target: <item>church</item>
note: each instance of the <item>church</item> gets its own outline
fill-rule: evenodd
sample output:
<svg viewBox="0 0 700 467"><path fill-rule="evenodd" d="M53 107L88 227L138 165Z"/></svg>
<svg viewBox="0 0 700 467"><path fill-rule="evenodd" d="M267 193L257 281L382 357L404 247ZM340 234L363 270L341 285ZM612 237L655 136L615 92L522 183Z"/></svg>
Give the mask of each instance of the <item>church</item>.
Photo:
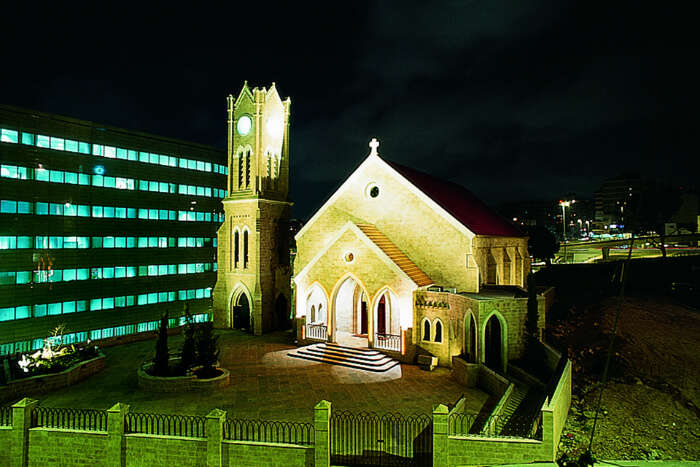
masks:
<svg viewBox="0 0 700 467"><path fill-rule="evenodd" d="M244 327L257 334L283 326L289 303L292 307L293 323L298 343L330 342L351 347L375 349L403 362L415 362L417 355L434 356L442 366L450 366L455 355L505 372L508 361L521 357L523 351L527 295L524 286L530 266L526 235L497 215L461 185L438 179L380 156L379 142L372 138L369 155L295 236L297 251L293 266L293 287L290 287L290 264L282 258L288 245L283 239L292 203L288 202L289 152L288 144L290 100L280 100L275 87L249 89L247 83L237 98L229 97L229 195L223 202L227 220L218 231L218 280L214 292L214 318L217 328ZM540 329L545 325L544 297L538 297Z"/></svg>

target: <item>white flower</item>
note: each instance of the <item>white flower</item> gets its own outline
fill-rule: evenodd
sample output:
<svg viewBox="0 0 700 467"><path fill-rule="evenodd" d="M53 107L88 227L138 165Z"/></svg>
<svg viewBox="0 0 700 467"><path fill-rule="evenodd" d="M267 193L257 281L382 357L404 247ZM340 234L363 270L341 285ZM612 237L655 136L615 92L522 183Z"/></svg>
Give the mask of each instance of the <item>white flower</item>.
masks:
<svg viewBox="0 0 700 467"><path fill-rule="evenodd" d="M30 361L24 353L21 358L18 362L18 364L22 369L25 373L29 371L27 367L31 364L31 359Z"/></svg>

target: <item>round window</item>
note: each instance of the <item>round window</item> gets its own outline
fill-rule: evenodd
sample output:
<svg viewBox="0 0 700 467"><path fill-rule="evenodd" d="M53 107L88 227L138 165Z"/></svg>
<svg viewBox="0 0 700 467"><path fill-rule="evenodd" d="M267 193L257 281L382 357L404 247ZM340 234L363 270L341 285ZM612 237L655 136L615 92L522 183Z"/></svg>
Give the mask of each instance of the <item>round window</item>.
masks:
<svg viewBox="0 0 700 467"><path fill-rule="evenodd" d="M345 262L350 263L354 260L354 254L351 252L347 252L346 254L345 252L344 258Z"/></svg>
<svg viewBox="0 0 700 467"><path fill-rule="evenodd" d="M370 197L375 198L379 196L379 187L375 186L373 186L370 190Z"/></svg>

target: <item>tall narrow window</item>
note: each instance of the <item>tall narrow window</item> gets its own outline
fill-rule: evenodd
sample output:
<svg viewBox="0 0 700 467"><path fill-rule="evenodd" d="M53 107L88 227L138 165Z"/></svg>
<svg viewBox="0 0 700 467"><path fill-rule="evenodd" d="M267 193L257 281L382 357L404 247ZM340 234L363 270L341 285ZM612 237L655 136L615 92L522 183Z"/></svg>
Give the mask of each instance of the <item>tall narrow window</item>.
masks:
<svg viewBox="0 0 700 467"><path fill-rule="evenodd" d="M234 268L237 268L239 262L240 256L239 243L239 239L240 235L238 230L236 230L234 234Z"/></svg>
<svg viewBox="0 0 700 467"><path fill-rule="evenodd" d="M238 154L238 190L243 189L243 185L244 167L244 155L242 152Z"/></svg>
<svg viewBox="0 0 700 467"><path fill-rule="evenodd" d="M442 342L442 324L440 320L436 320L435 325L435 335L434 340L437 344Z"/></svg>
<svg viewBox="0 0 700 467"><path fill-rule="evenodd" d="M243 268L247 268L248 266L248 262L249 258L248 253L248 235L249 235L247 230L245 230L243 234Z"/></svg>
<svg viewBox="0 0 700 467"><path fill-rule="evenodd" d="M431 326L429 319L425 319L423 325L423 341L430 341L431 329L430 330Z"/></svg>
<svg viewBox="0 0 700 467"><path fill-rule="evenodd" d="M251 154L249 149L246 153L245 160L245 184L247 188L250 186L250 172Z"/></svg>
<svg viewBox="0 0 700 467"><path fill-rule="evenodd" d="M497 277L497 268L496 261L491 251L488 251L487 256L487 267L486 284L498 284Z"/></svg>

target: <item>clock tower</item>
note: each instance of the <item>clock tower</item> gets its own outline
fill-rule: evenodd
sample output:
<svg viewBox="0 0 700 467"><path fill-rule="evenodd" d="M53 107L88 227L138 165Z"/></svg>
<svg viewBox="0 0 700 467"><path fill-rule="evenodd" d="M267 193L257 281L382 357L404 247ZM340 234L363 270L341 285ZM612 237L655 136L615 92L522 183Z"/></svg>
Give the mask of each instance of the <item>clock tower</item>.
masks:
<svg viewBox="0 0 700 467"><path fill-rule="evenodd" d="M283 329L290 325L291 276L288 237L290 211L292 203L288 201L289 179L289 128L290 98L282 101L274 84L269 88L249 88L247 81L236 98L229 94L227 100L228 126L228 196L223 200L225 221L218 230L218 269L217 282L213 292L215 327L245 329L257 335L275 329Z"/></svg>

